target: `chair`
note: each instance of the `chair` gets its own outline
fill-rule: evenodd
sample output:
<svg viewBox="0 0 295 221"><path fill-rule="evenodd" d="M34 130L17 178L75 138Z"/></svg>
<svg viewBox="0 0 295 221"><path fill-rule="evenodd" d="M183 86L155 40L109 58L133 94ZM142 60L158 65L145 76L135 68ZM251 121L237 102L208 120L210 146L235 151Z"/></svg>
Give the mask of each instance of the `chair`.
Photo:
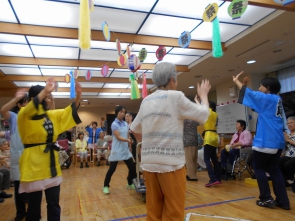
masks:
<svg viewBox="0 0 295 221"><path fill-rule="evenodd" d="M76 164L78 162L78 158L80 158L80 156L77 152L75 148L75 154L74 152L75 160ZM87 153L87 159L88 157L90 162L90 155L91 155L89 151ZM81 158L80 161L81 163Z"/></svg>
<svg viewBox="0 0 295 221"><path fill-rule="evenodd" d="M235 174L238 174L238 176L240 179L242 174L246 169L253 179L254 175L254 171L252 167L252 155L253 153L252 146L246 146L240 148L240 152L233 163L231 171L231 177L234 177Z"/></svg>

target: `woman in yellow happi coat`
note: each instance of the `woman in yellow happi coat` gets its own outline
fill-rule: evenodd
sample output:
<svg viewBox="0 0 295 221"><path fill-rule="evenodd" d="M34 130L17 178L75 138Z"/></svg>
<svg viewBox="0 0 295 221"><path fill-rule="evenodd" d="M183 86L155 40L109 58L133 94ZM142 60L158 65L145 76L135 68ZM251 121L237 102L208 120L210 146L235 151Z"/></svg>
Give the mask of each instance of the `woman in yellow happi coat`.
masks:
<svg viewBox="0 0 295 221"><path fill-rule="evenodd" d="M77 95L75 101L70 105L64 109L51 110L47 110L47 105L45 100L54 89L54 78L49 78L45 87L39 85L30 87L29 96L30 101L27 106L21 109L18 116L18 123L19 133L25 148L20 159L20 185L19 192L27 192L29 195L29 204L26 216L26 220L40 220L41 209L42 191L45 190L47 205L47 220L51 221L56 221L60 220L60 210L59 201L60 183L62 182L61 169L58 160L58 149L55 145L58 135L80 123L81 121L77 113L77 110L82 90L80 84L76 82L76 91Z"/></svg>

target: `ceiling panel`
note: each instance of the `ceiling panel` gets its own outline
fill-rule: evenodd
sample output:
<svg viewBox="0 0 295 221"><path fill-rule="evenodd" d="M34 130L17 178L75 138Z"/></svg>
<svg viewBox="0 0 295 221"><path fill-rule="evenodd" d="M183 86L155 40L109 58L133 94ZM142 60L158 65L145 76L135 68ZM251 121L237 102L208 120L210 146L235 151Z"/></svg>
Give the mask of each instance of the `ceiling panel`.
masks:
<svg viewBox="0 0 295 221"><path fill-rule="evenodd" d="M42 45L59 46L65 46L74 47L78 47L78 39L71 39L55 38L39 37L31 36L27 36L27 38L30 44L33 45Z"/></svg>
<svg viewBox="0 0 295 221"><path fill-rule="evenodd" d="M124 89L129 87L130 84L126 83L128 84L124 83L106 83L104 86L104 88L124 88Z"/></svg>
<svg viewBox="0 0 295 221"><path fill-rule="evenodd" d="M25 37L23 35L19 35L5 34L0 34L0 42L5 43L16 43L27 44Z"/></svg>
<svg viewBox="0 0 295 221"><path fill-rule="evenodd" d="M174 48L168 53L171 54L186 55L195 55L202 56L208 53L209 52L211 51L207 50L199 50L195 49L183 48Z"/></svg>
<svg viewBox="0 0 295 221"><path fill-rule="evenodd" d="M37 68L32 68L20 67L16 68L12 67L0 67L1 71L5 74L10 75L41 75L40 70Z"/></svg>
<svg viewBox="0 0 295 221"><path fill-rule="evenodd" d="M97 96L99 94L95 92L84 92L82 91L82 98L83 96ZM83 89L82 89L83 90Z"/></svg>
<svg viewBox="0 0 295 221"><path fill-rule="evenodd" d="M81 84L82 88L103 88L101 87L105 84L103 83L101 83L89 82L78 82Z"/></svg>
<svg viewBox="0 0 295 221"><path fill-rule="evenodd" d="M133 44L131 48L131 55L133 51L137 56L138 54L138 52L143 48L145 48L146 49L148 53L155 53L157 49L158 49L160 45L152 46L154 45L145 45L137 44ZM171 47L165 47L167 52L168 51L173 48Z"/></svg>
<svg viewBox="0 0 295 221"><path fill-rule="evenodd" d="M30 87L35 85L39 85L44 86L47 84L44 82L34 82L20 81L14 81L15 85L19 87Z"/></svg>
<svg viewBox="0 0 295 221"><path fill-rule="evenodd" d="M32 45L31 47L35 57L44 58L51 58L70 59L78 59L79 49L77 48L61 47L43 46L38 46Z"/></svg>
<svg viewBox="0 0 295 221"><path fill-rule="evenodd" d="M0 67L9 67L22 68L22 67L25 68L38 68L38 66L36 65L22 65L8 64L0 64Z"/></svg>
<svg viewBox="0 0 295 221"><path fill-rule="evenodd" d="M73 69L69 67L69 69L56 69L50 68L52 69L45 68L41 68L41 67L40 65L40 69L43 75L46 76L64 76L69 73L70 73L71 69L72 71Z"/></svg>
<svg viewBox="0 0 295 221"><path fill-rule="evenodd" d="M58 2L50 1L44 1L28 0L24 1L16 0L11 0L12 4L17 15L21 23L26 24L41 25L45 26L68 27L77 28L79 23L79 4L62 4Z"/></svg>
<svg viewBox="0 0 295 221"><path fill-rule="evenodd" d="M182 1L174 0L160 0L153 11L153 13L157 13L173 15L186 17L202 19L202 16L205 9L210 3L215 2L221 5L222 1L212 0L180 0ZM192 29L188 30L186 31L192 31L190 30Z"/></svg>
<svg viewBox="0 0 295 221"><path fill-rule="evenodd" d="M7 56L11 56L28 57L33 57L33 56L30 49L28 45L18 44L12 44L4 43L0 43L0 55Z"/></svg>
<svg viewBox="0 0 295 221"><path fill-rule="evenodd" d="M229 40L249 27L247 26L236 25L230 24L220 23L220 31L221 41L224 42L228 41ZM195 40L212 41L212 23L210 22L203 22L200 26L191 33L191 38Z"/></svg>
<svg viewBox="0 0 295 221"><path fill-rule="evenodd" d="M106 49L117 50L116 43L116 42L99 41L91 41L91 48L102 49ZM126 43L121 42L121 46L122 52L126 49L126 47L129 43L128 44Z"/></svg>
<svg viewBox="0 0 295 221"><path fill-rule="evenodd" d="M96 60L113 61L117 61L118 55L117 51L106 50L94 49L90 49L88 50L81 50L80 59L85 60Z"/></svg>
<svg viewBox="0 0 295 221"><path fill-rule="evenodd" d="M17 23L16 17L15 16L8 1L9 0L1 0L0 3L0 21L6 22Z"/></svg>
<svg viewBox="0 0 295 221"><path fill-rule="evenodd" d="M130 9L134 10L141 11L149 12L152 7L156 1L154 0L145 0L140 2L140 4L139 5L138 0L123 0L125 1L117 0L94 0L94 4L97 5L101 5L106 6L119 8L126 9Z"/></svg>
<svg viewBox="0 0 295 221"><path fill-rule="evenodd" d="M68 96L69 97L70 96L70 92L52 92L52 95L56 96L54 97L59 96Z"/></svg>
<svg viewBox="0 0 295 221"><path fill-rule="evenodd" d="M188 65L200 58L199 56L191 56L179 55L167 54L163 59L162 61L166 62L170 62L176 65Z"/></svg>
<svg viewBox="0 0 295 221"><path fill-rule="evenodd" d="M180 18L173 17L167 16L154 15L150 15L141 30L140 30L139 34L148 35L153 35L157 36L168 37L179 38L179 37L183 31L190 31L194 29L201 21L199 20Z"/></svg>

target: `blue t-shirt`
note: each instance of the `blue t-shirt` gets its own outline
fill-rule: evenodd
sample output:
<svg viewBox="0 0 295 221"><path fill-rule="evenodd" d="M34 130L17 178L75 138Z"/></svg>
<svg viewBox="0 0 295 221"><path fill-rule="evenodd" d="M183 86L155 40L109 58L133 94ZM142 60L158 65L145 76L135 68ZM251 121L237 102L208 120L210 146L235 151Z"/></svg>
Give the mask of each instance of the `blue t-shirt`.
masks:
<svg viewBox="0 0 295 221"><path fill-rule="evenodd" d="M285 141L283 131L283 120L282 116L283 112L282 102L279 96L274 94L267 94L257 91L253 91L247 87L243 86L240 92L238 102L242 104L252 108L259 114L258 117L256 129L256 134L253 142L253 146L266 148L277 149L283 149L285 146Z"/></svg>

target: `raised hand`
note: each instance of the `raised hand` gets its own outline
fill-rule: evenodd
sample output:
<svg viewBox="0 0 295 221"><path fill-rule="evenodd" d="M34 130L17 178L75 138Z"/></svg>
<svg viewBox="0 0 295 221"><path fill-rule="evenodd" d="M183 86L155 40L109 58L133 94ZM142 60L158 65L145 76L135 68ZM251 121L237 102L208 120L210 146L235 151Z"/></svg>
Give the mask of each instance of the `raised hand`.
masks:
<svg viewBox="0 0 295 221"><path fill-rule="evenodd" d="M47 94L48 94L54 91L55 89L54 84L55 86L55 82L53 77L49 78L48 78L46 82L46 85L44 89Z"/></svg>
<svg viewBox="0 0 295 221"><path fill-rule="evenodd" d="M197 85L197 93L202 100L203 95L204 96L207 96L211 88L211 84L210 84L209 80L205 79L203 81L202 79L201 85L199 82Z"/></svg>
<svg viewBox="0 0 295 221"><path fill-rule="evenodd" d="M77 95L81 95L82 91L82 88L80 83L76 82L75 88Z"/></svg>
<svg viewBox="0 0 295 221"><path fill-rule="evenodd" d="M243 86L247 86L248 82L249 82L249 78L248 77L244 77L243 82L242 81Z"/></svg>
<svg viewBox="0 0 295 221"><path fill-rule="evenodd" d="M20 100L21 99L26 95L27 91L24 89L18 89L16 93L15 94L15 98Z"/></svg>
<svg viewBox="0 0 295 221"><path fill-rule="evenodd" d="M244 73L243 71L238 74L239 75L233 76L233 82L235 82L239 80L238 78L240 78L238 77Z"/></svg>

